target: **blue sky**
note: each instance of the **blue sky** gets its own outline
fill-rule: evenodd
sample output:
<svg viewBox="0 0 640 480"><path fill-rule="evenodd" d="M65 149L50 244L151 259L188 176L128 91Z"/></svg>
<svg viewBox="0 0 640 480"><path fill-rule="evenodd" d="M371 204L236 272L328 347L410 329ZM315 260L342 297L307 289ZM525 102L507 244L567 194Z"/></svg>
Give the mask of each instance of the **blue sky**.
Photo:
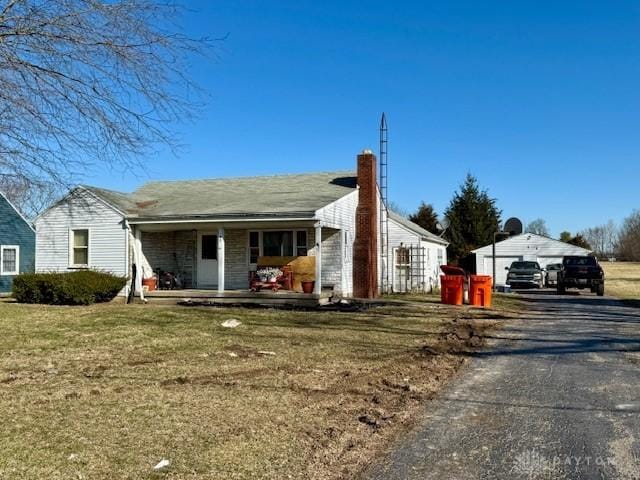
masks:
<svg viewBox="0 0 640 480"><path fill-rule="evenodd" d="M640 205L640 2L564 1L503 1L415 2L274 0L270 1L189 1L192 11L182 21L189 35L229 36L220 45L216 62L195 62L193 74L211 96L200 119L177 127L185 147L177 158L166 152L145 160L149 171L132 177L113 172L95 172L86 182L127 191L149 179L177 179L354 169L356 153L368 146L377 152L379 115L385 110L389 124L390 198L410 212L423 200L432 203L441 214L467 172L471 172L498 202L505 218L516 215L526 222L542 216L555 236L564 228L573 232L612 219L619 221Z"/></svg>

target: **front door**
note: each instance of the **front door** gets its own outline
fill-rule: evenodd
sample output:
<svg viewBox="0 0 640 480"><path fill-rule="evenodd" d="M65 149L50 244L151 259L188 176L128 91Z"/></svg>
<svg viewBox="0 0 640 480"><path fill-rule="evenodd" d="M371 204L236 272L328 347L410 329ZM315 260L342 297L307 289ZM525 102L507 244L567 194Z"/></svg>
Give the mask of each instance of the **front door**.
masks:
<svg viewBox="0 0 640 480"><path fill-rule="evenodd" d="M217 240L217 235L212 233L198 232L198 246L197 283L199 288L216 287L218 282Z"/></svg>

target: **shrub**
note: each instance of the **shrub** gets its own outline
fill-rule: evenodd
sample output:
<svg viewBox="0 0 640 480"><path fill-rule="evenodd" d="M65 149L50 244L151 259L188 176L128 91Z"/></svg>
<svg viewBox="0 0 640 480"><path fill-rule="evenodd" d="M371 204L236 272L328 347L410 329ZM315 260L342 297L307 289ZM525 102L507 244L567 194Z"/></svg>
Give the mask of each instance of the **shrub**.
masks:
<svg viewBox="0 0 640 480"><path fill-rule="evenodd" d="M85 305L112 300L125 285L127 279L107 273L86 270L63 273L51 273L21 274L13 279L12 295L17 301L22 303L64 305Z"/></svg>

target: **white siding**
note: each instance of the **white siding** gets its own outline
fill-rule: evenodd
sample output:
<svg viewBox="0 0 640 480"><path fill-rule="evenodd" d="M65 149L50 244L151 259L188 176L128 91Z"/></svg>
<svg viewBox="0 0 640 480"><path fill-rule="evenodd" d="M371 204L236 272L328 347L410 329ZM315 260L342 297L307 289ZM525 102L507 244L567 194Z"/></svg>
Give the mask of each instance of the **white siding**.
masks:
<svg viewBox="0 0 640 480"><path fill-rule="evenodd" d="M425 288L428 290L439 286L440 271L439 266L446 263L446 246L423 239L422 237L389 217L389 249L392 254L401 244L407 247L412 246L424 247ZM391 285L395 285L395 255L390 255L390 259L392 266L390 271ZM442 257L442 262L438 263L438 255L439 251Z"/></svg>
<svg viewBox="0 0 640 480"><path fill-rule="evenodd" d="M358 202L358 190L355 191L324 207L316 212L316 218L324 225L323 233L322 280L334 286L335 290L346 296L352 295L353 290L353 246L355 238L355 227L356 209ZM325 227L331 227L332 231Z"/></svg>
<svg viewBox="0 0 640 480"><path fill-rule="evenodd" d="M440 276L442 273L439 266L447 264L447 253L445 245L435 243L430 241L422 240L420 245L425 248L426 260L426 275L427 289L438 288L440 287Z"/></svg>
<svg viewBox="0 0 640 480"><path fill-rule="evenodd" d="M69 263L70 229L89 229L89 244L90 268L109 272L119 275L128 275L127 266L127 230L125 229L123 217L114 210L87 192L81 190L74 192L47 211L35 221L36 233L36 267L38 272L57 271L69 271Z"/></svg>
<svg viewBox="0 0 640 480"><path fill-rule="evenodd" d="M535 234L526 233L517 235L496 244L496 284L500 285L506 283L506 273L505 266L509 266L514 260L527 260L536 261L543 267L551 263L560 263L564 255L586 255L591 253L587 250L561 241ZM473 251L476 255L476 270L477 274L493 275L493 261L492 244Z"/></svg>
<svg viewBox="0 0 640 480"><path fill-rule="evenodd" d="M395 221L390 217L388 222L389 244L389 249L399 247L401 243L406 246L414 245L415 246L419 245L420 241L420 236L416 233L409 230Z"/></svg>

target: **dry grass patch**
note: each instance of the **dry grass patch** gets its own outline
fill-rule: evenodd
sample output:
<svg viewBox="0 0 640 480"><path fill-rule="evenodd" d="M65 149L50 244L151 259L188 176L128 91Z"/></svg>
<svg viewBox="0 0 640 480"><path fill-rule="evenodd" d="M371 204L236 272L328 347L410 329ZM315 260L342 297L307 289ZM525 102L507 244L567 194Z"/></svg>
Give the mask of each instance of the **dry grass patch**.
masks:
<svg viewBox="0 0 640 480"><path fill-rule="evenodd" d="M272 310L103 305L84 307L47 307L0 303L0 411L4 412L0 430L0 478L94 479L195 478L352 478L396 435L409 425L423 403L464 363L468 353L482 344L482 332L513 312L515 300L505 300L497 311L444 308L431 297L426 300L373 308L366 313L300 312ZM164 457L172 464L162 473L153 472L152 467ZM233 317L243 323L237 328L223 328L220 323Z"/></svg>
<svg viewBox="0 0 640 480"><path fill-rule="evenodd" d="M614 296L627 301L630 303L640 306L640 263L634 262L610 262L602 261L601 265L605 271L605 291L607 295Z"/></svg>

